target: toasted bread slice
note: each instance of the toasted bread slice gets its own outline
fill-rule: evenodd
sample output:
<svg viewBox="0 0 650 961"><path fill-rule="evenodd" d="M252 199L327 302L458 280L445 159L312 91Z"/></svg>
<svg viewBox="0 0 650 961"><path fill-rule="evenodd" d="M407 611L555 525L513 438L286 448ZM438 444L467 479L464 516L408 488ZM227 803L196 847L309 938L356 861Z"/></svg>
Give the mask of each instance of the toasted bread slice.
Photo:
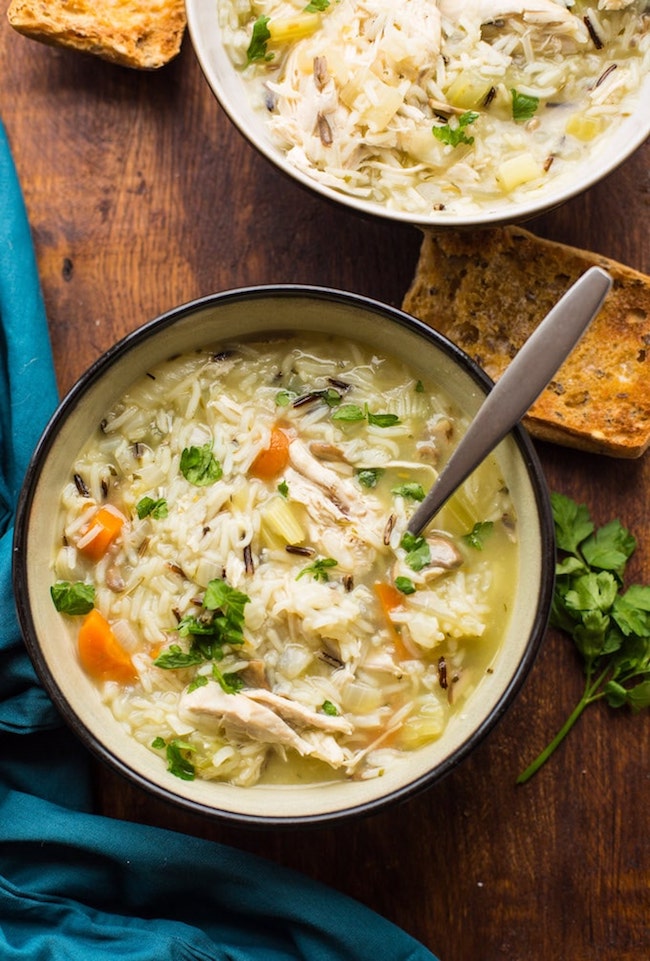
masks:
<svg viewBox="0 0 650 961"><path fill-rule="evenodd" d="M9 22L17 31L33 39L90 53L123 66L142 69L155 69L165 64L179 52L186 24L184 0L12 0L8 10Z"/></svg>
<svg viewBox="0 0 650 961"><path fill-rule="evenodd" d="M468 354L496 381L522 345L569 286L593 264L608 270L614 284L599 315L523 421L531 434L543 440L621 458L636 458L644 453L650 442L650 278L606 257L538 237L521 228L511 227L476 233L425 232L415 275L403 302L404 310L437 329Z"/></svg>

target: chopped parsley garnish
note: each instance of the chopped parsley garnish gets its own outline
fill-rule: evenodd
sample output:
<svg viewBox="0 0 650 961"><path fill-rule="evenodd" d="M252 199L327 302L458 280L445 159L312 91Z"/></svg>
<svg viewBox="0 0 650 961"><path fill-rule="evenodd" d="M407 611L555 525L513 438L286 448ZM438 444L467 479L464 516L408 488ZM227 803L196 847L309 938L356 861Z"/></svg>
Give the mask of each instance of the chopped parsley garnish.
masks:
<svg viewBox="0 0 650 961"><path fill-rule="evenodd" d="M416 589L410 578L403 576L399 576L395 578L395 586L402 594L409 595L415 593Z"/></svg>
<svg viewBox="0 0 650 961"><path fill-rule="evenodd" d="M400 423L399 417L395 414L387 413L374 414L366 408L366 414L368 422L371 425L384 428L396 425Z"/></svg>
<svg viewBox="0 0 650 961"><path fill-rule="evenodd" d="M332 415L332 419L339 421L352 422L360 421L365 419L365 415L363 410L360 406L352 404L342 404Z"/></svg>
<svg viewBox="0 0 650 961"><path fill-rule="evenodd" d="M155 519L162 519L168 516L168 506L166 500L163 498L154 499L145 495L136 505L136 510L139 520L151 515Z"/></svg>
<svg viewBox="0 0 650 961"><path fill-rule="evenodd" d="M294 391L286 390L280 390L275 396L275 402L276 406L285 407L289 405L298 395Z"/></svg>
<svg viewBox="0 0 650 961"><path fill-rule="evenodd" d="M170 645L154 662L155 666L166 669L179 669L199 664L206 660L223 659L223 645L237 646L244 643L243 629L245 604L251 600L248 596L238 591L219 579L210 580L206 589L200 614L188 614L180 620L177 629L180 636L192 638L189 651L185 651L177 644Z"/></svg>
<svg viewBox="0 0 650 961"><path fill-rule="evenodd" d="M271 37L268 25L270 18L267 16L261 16L254 22L250 41L247 51L247 64L260 61L270 61L275 56L271 53L267 53L267 44Z"/></svg>
<svg viewBox="0 0 650 961"><path fill-rule="evenodd" d="M418 380L416 383L414 388L416 393L423 393L425 389L422 381Z"/></svg>
<svg viewBox="0 0 650 961"><path fill-rule="evenodd" d="M478 112L467 111L458 117L456 121L451 121L443 125L433 125L432 132L435 137L444 144L455 147L461 144L472 145L474 142L474 136L468 136L465 132L465 128L475 122L479 116Z"/></svg>
<svg viewBox="0 0 650 961"><path fill-rule="evenodd" d="M94 608L95 590L94 585L78 582L60 581L51 586L50 593L55 607L58 612L74 616L87 614Z"/></svg>
<svg viewBox="0 0 650 961"><path fill-rule="evenodd" d="M303 12L315 13L316 12L323 12L327 10L330 5L330 0L310 0L310 3L304 8Z"/></svg>
<svg viewBox="0 0 650 961"><path fill-rule="evenodd" d="M403 534L400 545L407 553L405 560L408 566L416 572L421 570L431 562L430 546L422 535L414 535L408 531Z"/></svg>
<svg viewBox="0 0 650 961"><path fill-rule="evenodd" d="M357 422L367 419L368 424L384 428L400 423L398 415L387 413L380 413L376 414L369 411L367 405L363 408L354 404L342 404L332 415L333 420L349 422Z"/></svg>
<svg viewBox="0 0 650 961"><path fill-rule="evenodd" d="M277 489L280 494L285 498L287 498L289 493L289 488L285 479L278 484Z"/></svg>
<svg viewBox="0 0 650 961"><path fill-rule="evenodd" d="M181 669L197 665L201 663L205 660L204 656L198 651L185 651L177 644L171 644L168 648L159 655L153 662L155 666L164 669Z"/></svg>
<svg viewBox="0 0 650 961"><path fill-rule="evenodd" d="M187 688L187 692L189 693L208 684L208 676L199 674L191 681Z"/></svg>
<svg viewBox="0 0 650 961"><path fill-rule="evenodd" d="M338 711L335 705L329 700L325 700L322 705L321 708L324 714L331 716L338 716Z"/></svg>
<svg viewBox="0 0 650 961"><path fill-rule="evenodd" d="M180 739L175 739L166 744L166 756L168 764L168 771L175 776L183 780L191 781L195 779L195 768L186 755L194 750L191 744Z"/></svg>
<svg viewBox="0 0 650 961"><path fill-rule="evenodd" d="M328 582L329 578L328 569L335 567L339 563L333 558L327 557L318 559L311 564L302 569L295 579L298 580L304 576L309 574L317 581L324 582Z"/></svg>
<svg viewBox="0 0 650 961"><path fill-rule="evenodd" d="M180 470L185 479L196 486L207 486L213 484L221 478L223 472L220 464L213 455L212 444L208 443L200 447L192 446L183 450L180 462Z"/></svg>
<svg viewBox="0 0 650 961"><path fill-rule="evenodd" d="M230 694L238 693L244 686L244 682L237 672L221 672L215 663L212 667L213 678L218 682L224 692Z"/></svg>
<svg viewBox="0 0 650 961"><path fill-rule="evenodd" d="M471 531L462 536L463 541L476 550L483 550L486 538L492 533L494 525L492 521L486 521L482 522L477 522L473 527Z"/></svg>
<svg viewBox="0 0 650 961"><path fill-rule="evenodd" d="M424 501L425 493L421 485L414 482L408 482L392 489L391 493L417 501Z"/></svg>
<svg viewBox="0 0 650 961"><path fill-rule="evenodd" d="M368 489L374 488L377 484L379 479L384 472L382 468L364 468L357 471L356 475L360 485Z"/></svg>
<svg viewBox="0 0 650 961"><path fill-rule="evenodd" d="M632 585L623 591L626 564L636 548L636 538L616 519L596 529L585 505L579 505L564 495L553 493L551 499L557 543L556 578L550 623L571 637L584 663L585 682L582 696L562 727L548 745L516 780L523 784L539 770L565 738L586 707L603 699L614 709L627 704L635 714L650 705L650 586Z"/></svg>
<svg viewBox="0 0 650 961"><path fill-rule="evenodd" d="M515 122L522 122L531 119L537 110L539 105L539 98L521 93L514 89L511 89L512 103L512 115Z"/></svg>

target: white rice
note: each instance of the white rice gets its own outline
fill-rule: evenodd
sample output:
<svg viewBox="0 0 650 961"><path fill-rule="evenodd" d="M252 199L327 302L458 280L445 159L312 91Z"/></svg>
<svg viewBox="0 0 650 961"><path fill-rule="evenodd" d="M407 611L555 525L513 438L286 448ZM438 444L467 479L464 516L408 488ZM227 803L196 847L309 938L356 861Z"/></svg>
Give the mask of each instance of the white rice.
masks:
<svg viewBox="0 0 650 961"><path fill-rule="evenodd" d="M71 467L71 480L61 495L63 544L53 565L56 579L93 584L96 605L138 671L135 684L100 681L105 704L134 737L163 756L179 738L197 776L251 785L261 777L288 780L300 776L369 776L385 768L374 764L370 747L384 730L391 733L391 751L410 749L440 735L454 707L439 664L443 657L449 677L464 678L469 691L497 654L502 628L492 612L502 610L512 586L517 546L502 518L513 511L495 462L488 461L438 518L443 539L457 546L461 566L435 573L410 569L400 540L416 503L392 489L408 480L429 487L463 423L437 385L424 385L398 362L373 356L357 343L306 338L240 347L222 361L208 350L165 363L135 384L110 412ZM243 674L246 685L237 698L261 684L246 679L246 669L262 662L266 690L346 731L322 730L310 722L287 721L307 754L272 738L246 733L221 714L191 713L187 688L199 675L208 681L201 691L220 692L211 660L183 669L164 669L153 662L174 644L187 653L194 640L178 634L179 617L201 614L203 593L215 578L247 596L242 645L224 645L216 665L223 674ZM294 445L303 444L310 463L336 476L335 491L306 475L296 457L269 481L251 475L251 466L278 423ZM98 562L90 561L79 548L100 506L109 503L127 518L116 541ZM210 485L196 486L179 470L183 449L208 443L223 473ZM380 610L375 583L391 583L395 564L409 575L415 589L389 617ZM298 539L308 557L287 550L287 537L269 532L269 508L279 504L303 533ZM336 420L333 413L349 403L373 413L396 414L400 422L386 426ZM491 521L495 527L482 552L469 548L461 538L478 521ZM137 507L143 497L165 500L167 517L138 516ZM339 405L330 407L320 398L293 406L295 398L323 390L340 390ZM375 488L361 485L357 469L382 466ZM321 580L305 569L323 557L334 562ZM335 752L330 775L322 752ZM407 722L410 734L402 745L399 732ZM386 521L393 515L393 531L386 537Z"/></svg>
<svg viewBox="0 0 650 961"><path fill-rule="evenodd" d="M289 162L325 186L401 211L419 214L442 209L465 214L507 199L531 199L574 176L576 166L596 156L617 134L621 121L637 107L639 88L650 67L650 39L645 0L603 0L599 3L540 0L531 4L468 0L332 0L319 14L306 14L303 0L218 0L219 24L225 47L248 87L253 106L265 118L272 140L284 151ZM248 53L254 26L264 17L271 36L263 50L267 59L249 61ZM474 115L460 144L437 139L431 128L457 127L459 115ZM514 117L513 90L539 101L530 117ZM273 30L304 24L314 25L309 34L274 42Z"/></svg>

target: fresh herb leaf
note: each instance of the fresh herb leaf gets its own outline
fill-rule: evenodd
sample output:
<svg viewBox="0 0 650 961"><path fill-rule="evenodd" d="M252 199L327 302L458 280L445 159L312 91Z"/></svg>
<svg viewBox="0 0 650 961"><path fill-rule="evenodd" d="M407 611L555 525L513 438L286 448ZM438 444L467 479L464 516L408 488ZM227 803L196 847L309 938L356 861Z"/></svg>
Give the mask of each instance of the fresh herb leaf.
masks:
<svg viewBox="0 0 650 961"><path fill-rule="evenodd" d="M203 662L204 658L199 652L185 651L177 644L172 644L153 661L154 666L164 669L181 669L197 665Z"/></svg>
<svg viewBox="0 0 650 961"><path fill-rule="evenodd" d="M368 489L374 488L377 484L379 479L384 472L382 468L362 468L357 471L356 475L360 485Z"/></svg>
<svg viewBox="0 0 650 961"><path fill-rule="evenodd" d="M228 694L234 694L241 690L244 686L244 682L240 676L235 672L221 672L217 666L213 663L212 670L213 678L218 682L224 692Z"/></svg>
<svg viewBox="0 0 650 961"><path fill-rule="evenodd" d="M310 3L305 7L303 12L308 12L312 13L319 12L323 12L327 10L330 5L330 0L310 0Z"/></svg>
<svg viewBox="0 0 650 961"><path fill-rule="evenodd" d="M94 607L95 589L93 585L79 582L60 581L51 586L50 593L55 607L58 612L74 616L87 614Z"/></svg>
<svg viewBox="0 0 650 961"><path fill-rule="evenodd" d="M512 103L512 115L515 122L522 122L531 119L537 110L539 105L539 98L534 96L523 94L514 89L511 89Z"/></svg>
<svg viewBox="0 0 650 961"><path fill-rule="evenodd" d="M335 705L329 700L325 700L322 705L321 708L324 714L331 716L338 716L338 711Z"/></svg>
<svg viewBox="0 0 650 961"><path fill-rule="evenodd" d="M247 65L259 61L270 61L275 56L271 53L267 53L267 44L271 37L268 25L270 18L267 16L261 16L254 22L250 41L247 50Z"/></svg>
<svg viewBox="0 0 650 961"><path fill-rule="evenodd" d="M145 495L136 505L136 510L139 520L151 515L154 519L163 519L168 516L168 506L165 498L154 499Z"/></svg>
<svg viewBox="0 0 650 961"><path fill-rule="evenodd" d="M333 420L349 422L357 422L365 419L365 415L363 409L357 405L351 404L343 404L337 408L332 415Z"/></svg>
<svg viewBox="0 0 650 961"><path fill-rule="evenodd" d="M480 117L478 113L471 111L466 111L455 120L442 125L433 125L432 132L435 137L444 144L455 147L461 144L470 145L474 143L474 136L468 136L465 132L465 128L475 122Z"/></svg>
<svg viewBox="0 0 650 961"><path fill-rule="evenodd" d="M399 576L395 578L395 586L402 594L409 595L415 593L416 589L410 578L403 576Z"/></svg>
<svg viewBox="0 0 650 961"><path fill-rule="evenodd" d="M280 407L285 407L289 405L298 395L293 391L287 390L280 390L275 396L275 404Z"/></svg>
<svg viewBox="0 0 650 961"><path fill-rule="evenodd" d="M584 662L585 683L582 696L558 733L532 763L518 776L517 783L524 783L537 772L562 742L585 709L602 698L613 708L628 706L634 713L650 706L650 585L633 585L622 593L626 563L636 547L636 539L616 519L596 530L587 508L562 495L553 493L551 497L557 545L556 579L550 623L570 635Z"/></svg>
<svg viewBox="0 0 650 961"><path fill-rule="evenodd" d="M413 482L408 482L392 489L391 493L400 496L417 501L423 501L425 496L425 492L420 484Z"/></svg>
<svg viewBox="0 0 650 961"><path fill-rule="evenodd" d="M208 443L200 447L192 446L183 450L180 462L180 470L185 479L196 486L207 486L213 484L221 478L223 472L221 466L214 456L212 450L212 445Z"/></svg>
<svg viewBox="0 0 650 961"><path fill-rule="evenodd" d="M485 539L492 533L494 525L492 521L486 521L482 522L478 522L473 526L472 530L462 537L463 541L476 550L483 550Z"/></svg>
<svg viewBox="0 0 650 961"><path fill-rule="evenodd" d="M415 385L414 389L416 393L423 393L425 389L422 381L418 379Z"/></svg>
<svg viewBox="0 0 650 961"><path fill-rule="evenodd" d="M285 479L278 484L277 489L280 494L285 498L287 498L289 493L289 488Z"/></svg>
<svg viewBox="0 0 650 961"><path fill-rule="evenodd" d="M396 414L384 413L374 414L366 408L366 414L369 425L377 426L381 428L385 428L399 424L400 420Z"/></svg>
<svg viewBox="0 0 650 961"><path fill-rule="evenodd" d="M421 570L431 562L430 546L422 535L414 535L408 531L403 534L400 545L406 552L405 560L408 566L416 572Z"/></svg>
<svg viewBox="0 0 650 961"><path fill-rule="evenodd" d="M187 688L187 693L190 693L195 690L205 686L208 684L208 676L199 674L191 681Z"/></svg>
<svg viewBox="0 0 650 961"><path fill-rule="evenodd" d="M335 559L328 557L318 559L311 564L302 569L295 579L298 580L308 574L312 575L315 581L325 582L329 581L328 569L335 567L338 563Z"/></svg>
<svg viewBox="0 0 650 961"><path fill-rule="evenodd" d="M168 765L168 771L175 776L183 780L191 781L195 779L195 768L186 755L194 750L191 744L180 739L174 739L166 745L166 754Z"/></svg>
<svg viewBox="0 0 650 961"><path fill-rule="evenodd" d="M162 737L158 736L151 742L151 747L157 750L165 749L166 743Z"/></svg>
<svg viewBox="0 0 650 961"><path fill-rule="evenodd" d="M199 664L207 660L220 660L223 656L222 646L226 645L237 646L244 643L243 627L245 605L251 599L219 579L214 579L207 585L201 611L197 614L187 614L178 622L177 630L180 636L192 638L189 651L183 651L179 645L173 644L154 661L155 666L167 669L179 669Z"/></svg>
<svg viewBox="0 0 650 961"><path fill-rule="evenodd" d="M369 411L366 404L365 409L357 405L348 403L349 404L342 404L332 415L333 420L348 422L357 422L365 420L371 425L377 426L385 428L400 423L399 417L393 414L383 413L375 414Z"/></svg>

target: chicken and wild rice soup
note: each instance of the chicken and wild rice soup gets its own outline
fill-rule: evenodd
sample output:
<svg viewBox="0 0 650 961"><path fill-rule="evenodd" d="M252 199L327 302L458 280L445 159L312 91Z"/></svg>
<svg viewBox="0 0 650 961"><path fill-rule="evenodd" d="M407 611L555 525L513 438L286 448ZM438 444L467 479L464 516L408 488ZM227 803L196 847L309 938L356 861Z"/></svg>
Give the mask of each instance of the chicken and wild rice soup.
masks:
<svg viewBox="0 0 650 961"><path fill-rule="evenodd" d="M242 786L375 777L407 753L439 737L494 663L508 618L517 572L517 526L513 507L495 458L490 458L449 502L422 538L408 534L406 524L465 427L440 386L357 343L316 335L290 336L192 353L154 367L113 406L74 463L60 502L60 545L54 561L52 600L73 629L76 658L97 683L102 699L120 723L178 777L216 779Z"/></svg>
<svg viewBox="0 0 650 961"><path fill-rule="evenodd" d="M253 106L266 118L270 135L292 165L328 187L400 211L425 215L433 210L468 213L510 200L532 199L571 174L577 164L592 159L633 107L650 62L648 0L532 0L528 4L514 0L283 0L215 0L224 47L246 83Z"/></svg>

